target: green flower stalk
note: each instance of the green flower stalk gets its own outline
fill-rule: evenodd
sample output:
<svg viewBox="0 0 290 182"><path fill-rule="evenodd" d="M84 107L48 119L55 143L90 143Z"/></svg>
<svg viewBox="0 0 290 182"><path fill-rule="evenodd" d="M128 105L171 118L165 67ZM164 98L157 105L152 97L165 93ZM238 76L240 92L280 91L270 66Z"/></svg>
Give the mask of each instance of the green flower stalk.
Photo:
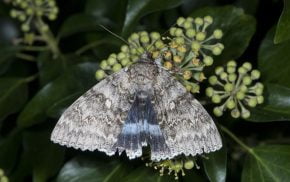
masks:
<svg viewBox="0 0 290 182"><path fill-rule="evenodd" d="M4 172L0 167L0 182L9 182L9 180L7 176L5 176Z"/></svg>
<svg viewBox="0 0 290 182"><path fill-rule="evenodd" d="M17 7L16 8L11 10L10 13L11 17L15 18L22 22L22 24L21 28L23 32L28 32L33 28L36 26L40 26L43 32L44 31L48 30L48 26L47 25L43 23L39 25L37 25L33 24L37 21L34 21L35 19L40 20L45 17L49 19L50 20L54 20L57 18L58 10L55 0L12 0L13 7Z"/></svg>
<svg viewBox="0 0 290 182"><path fill-rule="evenodd" d="M152 162L146 163L146 166L151 167L152 167L160 172L160 176L163 176L166 171L168 175L174 174L176 180L178 180L178 175L180 172L182 176L185 176L185 170L189 170L194 168L195 166L197 169L201 168L197 165L195 157L192 159L180 159L166 160L158 162Z"/></svg>
<svg viewBox="0 0 290 182"><path fill-rule="evenodd" d="M231 116L238 119L241 115L242 118L250 118L250 112L246 107L256 107L257 104L261 104L264 102L263 91L264 86L261 82L256 82L260 77L260 72L257 70L252 70L252 66L250 62L245 62L242 66L237 69L237 63L233 60L228 62L226 68L222 67L217 67L215 70L215 74L209 78L209 83L213 86L206 89L206 95L211 98L212 102L216 104L224 103L223 104L214 108L213 113L217 116L222 116L225 110L231 110Z"/></svg>

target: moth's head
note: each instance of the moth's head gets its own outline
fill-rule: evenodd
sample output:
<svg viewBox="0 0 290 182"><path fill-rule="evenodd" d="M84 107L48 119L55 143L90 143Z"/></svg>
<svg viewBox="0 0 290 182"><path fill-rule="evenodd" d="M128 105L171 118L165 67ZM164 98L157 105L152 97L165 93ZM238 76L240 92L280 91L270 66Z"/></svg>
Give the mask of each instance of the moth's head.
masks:
<svg viewBox="0 0 290 182"><path fill-rule="evenodd" d="M140 58L139 62L152 63L154 63L154 58L153 60L152 55L150 52L147 52L143 53L140 57Z"/></svg>

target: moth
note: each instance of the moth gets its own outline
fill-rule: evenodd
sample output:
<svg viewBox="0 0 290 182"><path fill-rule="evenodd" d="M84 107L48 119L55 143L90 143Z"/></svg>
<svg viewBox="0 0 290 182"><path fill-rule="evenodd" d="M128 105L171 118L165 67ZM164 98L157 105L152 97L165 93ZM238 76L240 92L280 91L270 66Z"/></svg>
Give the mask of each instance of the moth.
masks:
<svg viewBox="0 0 290 182"><path fill-rule="evenodd" d="M149 53L144 53L136 63L113 74L107 77L94 86L78 99L62 114L53 131L51 137L52 141L61 145L78 149L92 151L97 150L105 153L110 156L114 155L117 151L120 155L124 150L129 159L133 159L142 156L142 147L146 146L150 147L152 161L157 161L173 158L178 155L193 156L204 153L216 151L222 147L222 143L220 135L211 117L203 107L185 88L179 81L166 70L157 64Z"/></svg>

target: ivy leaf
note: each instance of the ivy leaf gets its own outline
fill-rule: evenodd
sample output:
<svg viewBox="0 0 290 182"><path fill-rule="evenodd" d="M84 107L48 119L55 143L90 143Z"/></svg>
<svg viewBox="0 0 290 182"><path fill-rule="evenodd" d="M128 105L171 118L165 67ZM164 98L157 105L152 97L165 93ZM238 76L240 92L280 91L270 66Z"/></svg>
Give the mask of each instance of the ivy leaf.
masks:
<svg viewBox="0 0 290 182"><path fill-rule="evenodd" d="M10 64L13 59L14 57L15 59L15 54L20 51L20 48L16 46L10 46L6 45L8 46L0 46L0 75L4 73L5 73L5 72L8 68Z"/></svg>
<svg viewBox="0 0 290 182"><path fill-rule="evenodd" d="M140 1L136 0L128 0L127 10L126 14L123 28L122 32L123 36L126 36L130 34L132 30L134 25L139 21L141 17L152 12L173 8L181 4L183 2L180 0L144 0Z"/></svg>
<svg viewBox="0 0 290 182"><path fill-rule="evenodd" d="M55 175L61 167L62 163L64 159L64 148L54 144L49 140L50 136L50 132L43 131L39 131L37 132L25 132L24 135L24 145L26 149L25 153L26 152L31 155L30 160L31 165L33 170L33 182L43 182L47 181L47 179Z"/></svg>
<svg viewBox="0 0 290 182"><path fill-rule="evenodd" d="M262 42L260 48L259 47L258 60L258 67L261 72L263 77L262 78L264 81L272 83L279 84L283 86L290 87L290 79L289 75L290 69L289 59L290 55L290 40L284 42L276 45L273 42L274 32L275 28L272 28L268 33L265 38Z"/></svg>
<svg viewBox="0 0 290 182"><path fill-rule="evenodd" d="M72 104L77 98L81 96L82 92L78 92L71 94L56 102L50 107L47 110L46 114L50 117L55 118L59 118L66 108Z"/></svg>
<svg viewBox="0 0 290 182"><path fill-rule="evenodd" d="M58 38L63 38L71 36L75 34L76 34L89 31L96 31L99 26L99 24L102 22L98 22L98 18L97 20L94 16L87 14L80 13L68 17L61 26L61 27L58 33Z"/></svg>
<svg viewBox="0 0 290 182"><path fill-rule="evenodd" d="M20 136L22 136L17 132L13 133L11 133L8 137L0 139L0 168L4 169L7 173L10 173L13 168L15 164L18 160L18 154L21 144Z"/></svg>
<svg viewBox="0 0 290 182"><path fill-rule="evenodd" d="M128 171L128 166L117 161L111 160L110 161L101 159L97 159L96 157L92 157L78 156L67 162L60 171L56 180L56 182L105 182L103 181L109 182L120 181L124 176L128 174L129 170Z"/></svg>
<svg viewBox="0 0 290 182"><path fill-rule="evenodd" d="M207 154L206 157L208 157L208 159L203 159L203 165L206 173L208 177L211 182L224 182L226 181L227 165L227 155L226 148L224 147L218 151Z"/></svg>
<svg viewBox="0 0 290 182"><path fill-rule="evenodd" d="M46 114L48 108L49 108L61 99L65 97L74 93L81 92L83 93L91 87L96 81L94 75L97 68L97 64L91 63L83 63L74 66L70 68L55 80L47 84L33 97L20 114L18 118L18 127L21 128L28 127L43 121L47 117Z"/></svg>
<svg viewBox="0 0 290 182"><path fill-rule="evenodd" d="M284 0L284 7L281 16L280 16L276 31L274 39L274 43L277 44L285 41L290 39L290 33L289 35L290 25L290 2L288 0Z"/></svg>
<svg viewBox="0 0 290 182"><path fill-rule="evenodd" d="M17 112L20 111L26 102L28 97L28 93L27 82L25 78L0 78L0 121L2 120L9 115Z"/></svg>
<svg viewBox="0 0 290 182"><path fill-rule="evenodd" d="M253 148L251 152L247 158L244 165L242 175L242 182L247 182L268 181L275 182L288 181L290 178L290 146L284 145L270 145L268 146L261 146Z"/></svg>
<svg viewBox="0 0 290 182"><path fill-rule="evenodd" d="M251 115L249 119L247 120L252 121L258 122L277 121L285 121L290 120L290 112L289 114L290 106L290 88L285 87L275 84L266 83L265 86L266 93L264 94L265 98L265 103L261 106L251 109Z"/></svg>
<svg viewBox="0 0 290 182"><path fill-rule="evenodd" d="M203 17L208 15L212 16L214 21L213 24L208 27L207 32L213 32L213 30L218 28L222 30L224 35L221 41L225 47L221 55L214 58L215 59L215 63L222 64L229 60L237 58L241 56L248 46L252 37L255 32L256 28L256 22L254 17L250 15L244 13L243 9L230 6L226 6L222 7L210 7L202 8L192 13L190 16L194 18L197 17Z"/></svg>

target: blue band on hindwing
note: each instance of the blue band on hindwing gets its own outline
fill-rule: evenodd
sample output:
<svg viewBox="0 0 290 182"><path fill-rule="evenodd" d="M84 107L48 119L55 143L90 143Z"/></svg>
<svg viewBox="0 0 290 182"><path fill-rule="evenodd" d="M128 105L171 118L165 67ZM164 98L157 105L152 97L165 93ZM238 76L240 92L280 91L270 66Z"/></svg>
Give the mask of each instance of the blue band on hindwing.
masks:
<svg viewBox="0 0 290 182"><path fill-rule="evenodd" d="M158 123L156 113L153 106L151 102L150 96L145 93L147 92L138 92L135 97L135 99L128 113L127 118L121 132L118 137L117 141L114 147L118 148L120 153L125 150L136 151L141 150L142 146L150 145L151 152L160 152L164 151L168 149L166 145L165 140Z"/></svg>

